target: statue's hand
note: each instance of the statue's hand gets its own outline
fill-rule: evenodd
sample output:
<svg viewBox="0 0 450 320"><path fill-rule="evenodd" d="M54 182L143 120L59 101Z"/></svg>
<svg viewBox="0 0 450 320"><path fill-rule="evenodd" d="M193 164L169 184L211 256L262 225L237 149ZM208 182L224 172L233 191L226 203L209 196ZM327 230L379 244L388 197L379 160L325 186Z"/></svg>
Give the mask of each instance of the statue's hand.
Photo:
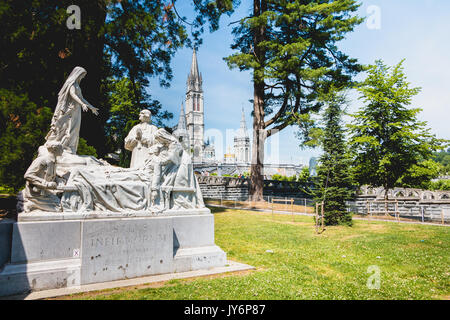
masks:
<svg viewBox="0 0 450 320"><path fill-rule="evenodd" d="M47 188L52 189L56 189L57 187L57 183L55 182L47 182L46 185Z"/></svg>
<svg viewBox="0 0 450 320"><path fill-rule="evenodd" d="M138 128L136 131L136 138L137 140L141 140L142 136L142 132L141 129Z"/></svg>
<svg viewBox="0 0 450 320"><path fill-rule="evenodd" d="M88 112L88 106L85 104L80 105L82 106L82 110L86 112L87 110Z"/></svg>
<svg viewBox="0 0 450 320"><path fill-rule="evenodd" d="M98 108L96 108L92 106L90 106L90 108L91 110L94 115L98 115Z"/></svg>

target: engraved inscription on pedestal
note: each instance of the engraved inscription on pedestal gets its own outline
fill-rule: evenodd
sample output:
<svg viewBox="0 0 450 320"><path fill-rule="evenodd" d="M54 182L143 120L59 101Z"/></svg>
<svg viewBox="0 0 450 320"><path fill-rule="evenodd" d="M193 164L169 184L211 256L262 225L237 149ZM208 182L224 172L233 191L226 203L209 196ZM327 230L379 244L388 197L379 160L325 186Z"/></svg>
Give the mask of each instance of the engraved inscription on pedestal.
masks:
<svg viewBox="0 0 450 320"><path fill-rule="evenodd" d="M173 256L173 227L171 218L156 218L151 223L144 219L135 219L86 221L83 226L82 268L81 279L82 284L138 277L147 275L171 272Z"/></svg>

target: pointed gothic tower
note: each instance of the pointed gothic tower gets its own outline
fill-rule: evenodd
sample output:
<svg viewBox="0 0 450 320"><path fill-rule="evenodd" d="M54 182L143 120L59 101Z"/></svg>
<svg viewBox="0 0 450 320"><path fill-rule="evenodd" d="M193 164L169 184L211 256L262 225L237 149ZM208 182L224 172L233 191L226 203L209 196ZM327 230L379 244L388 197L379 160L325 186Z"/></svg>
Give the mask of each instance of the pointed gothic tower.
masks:
<svg viewBox="0 0 450 320"><path fill-rule="evenodd" d="M179 140L183 147L187 150L189 149L190 142L189 135L187 129L186 122L186 118L183 103L181 103L181 107L179 121L176 129L173 133L174 136Z"/></svg>
<svg viewBox="0 0 450 320"><path fill-rule="evenodd" d="M250 141L246 126L244 109L242 107L242 114L241 119L240 126L234 139L234 150L236 157L236 162L241 163L250 163Z"/></svg>
<svg viewBox="0 0 450 320"><path fill-rule="evenodd" d="M204 108L203 99L202 80L202 76L199 72L196 53L196 50L194 49L192 57L191 69L187 79L187 85L185 101L186 109L186 125L190 140L189 147L193 154L193 162L196 163L202 162L202 158L204 147Z"/></svg>

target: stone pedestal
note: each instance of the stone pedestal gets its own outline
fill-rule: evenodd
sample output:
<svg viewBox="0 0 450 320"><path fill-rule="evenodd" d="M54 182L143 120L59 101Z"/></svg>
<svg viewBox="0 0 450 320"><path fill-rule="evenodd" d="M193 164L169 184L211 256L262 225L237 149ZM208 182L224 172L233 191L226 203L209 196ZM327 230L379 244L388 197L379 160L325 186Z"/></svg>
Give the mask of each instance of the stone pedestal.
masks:
<svg viewBox="0 0 450 320"><path fill-rule="evenodd" d="M12 237L10 253L2 252L0 256L10 256L9 262L0 267L0 296L17 294L32 291L78 286L86 284L133 278L150 275L197 270L226 265L226 254L214 244L214 217L207 208L183 211L183 215L174 215L152 216L148 214L91 214L87 215L79 214L70 215L43 213L21 214L18 222L12 224Z"/></svg>

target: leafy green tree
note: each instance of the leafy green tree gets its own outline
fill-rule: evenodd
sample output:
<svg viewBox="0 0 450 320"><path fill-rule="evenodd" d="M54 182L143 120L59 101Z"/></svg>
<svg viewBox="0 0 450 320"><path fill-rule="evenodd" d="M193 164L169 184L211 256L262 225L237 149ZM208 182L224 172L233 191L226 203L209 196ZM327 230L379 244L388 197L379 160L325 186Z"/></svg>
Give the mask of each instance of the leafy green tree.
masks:
<svg viewBox="0 0 450 320"><path fill-rule="evenodd" d="M412 165L406 173L399 180L399 185L408 188L431 189L431 180L439 177L439 174L442 170L443 166L440 164L432 160L426 160L416 164Z"/></svg>
<svg viewBox="0 0 450 320"><path fill-rule="evenodd" d="M441 190L446 191L450 190L450 180L439 180L437 181L432 181L430 184L428 189L433 190Z"/></svg>
<svg viewBox="0 0 450 320"><path fill-rule="evenodd" d="M232 48L239 51L225 58L230 68L238 68L242 71L251 69L253 80L253 137L250 193L254 200L262 200L263 184L264 143L267 138L290 125L307 123L309 113L318 110L322 106L317 101L319 89L325 90L332 84L338 87L347 86L351 81L351 77L363 69L354 59L350 58L337 48L337 43L364 20L352 14L360 7L356 0L292 0L288 1L270 0L254 0L250 15L241 19L233 31L235 38Z"/></svg>
<svg viewBox="0 0 450 320"><path fill-rule="evenodd" d="M411 103L411 98L419 93L420 89L410 87L403 70L403 61L393 67L388 67L381 61L376 61L376 64L369 67L367 77L361 84L358 89L365 104L353 117L353 124L349 125L352 134L351 143L354 149L357 178L360 184L367 184L375 187L382 186L385 190L385 198L388 199L388 191L394 187L401 186L401 178L425 160L431 159L433 153L441 148L445 141L437 138L426 128L426 123L417 119L421 108L407 108Z"/></svg>
<svg viewBox="0 0 450 320"><path fill-rule="evenodd" d="M305 182L309 181L310 177L309 167L305 166L305 168L304 166L298 176L297 181L300 182Z"/></svg>
<svg viewBox="0 0 450 320"><path fill-rule="evenodd" d="M91 146L87 144L87 142L84 138L80 138L78 147L77 152L78 155L88 155L92 156L97 157L97 153L94 147Z"/></svg>
<svg viewBox="0 0 450 320"><path fill-rule="evenodd" d="M178 49L191 43L187 33L187 27L177 16L170 2L161 0L151 1L105 0L79 0L75 2L67 0L5 0L0 3L0 64L0 87L19 93L26 93L37 108L48 107L54 110L58 93L64 81L73 68L78 65L83 67L89 72L81 84L84 95L89 102L99 109L99 116L84 113L80 135L97 150L99 157L112 151L104 131L105 126L110 116L109 80L127 77L131 82L133 95L131 99L137 110L145 108L147 87L150 77L158 77L162 86L168 86L173 76L170 65L171 59ZM72 4L79 6L81 11L81 28L69 30L66 23L71 13L66 10ZM197 38L200 34L199 26L206 21L199 21L193 30ZM45 136L47 129L40 133Z"/></svg>
<svg viewBox="0 0 450 320"><path fill-rule="evenodd" d="M57 94L68 75L75 66L80 65L87 70L88 74L82 83L83 93L90 103L101 109L98 117L86 114L83 119L81 133L84 137L98 149L103 151L104 145L104 135L102 131L104 123L108 117L108 109L104 102L101 90L101 80L108 71L107 63L103 56L104 40L104 34L102 30L106 17L106 1L98 1L81 0L76 3L81 9L82 22L81 29L68 30L66 22L70 14L66 10L74 1L63 0L59 1L49 0L25 0L21 1L5 0L0 3L0 45L2 49L0 53L0 88L10 89L19 94L26 94L37 108L48 107L54 110L57 99ZM49 129L44 129L41 133L44 137Z"/></svg>
<svg viewBox="0 0 450 320"><path fill-rule="evenodd" d="M12 188L15 192L23 187L25 182L24 178L24 174L31 163L39 146L45 142L42 132L46 132L50 123L52 113L50 109L45 107L38 108L25 94L18 95L11 91L4 89L0 89L0 174L0 184Z"/></svg>
<svg viewBox="0 0 450 320"><path fill-rule="evenodd" d="M345 138L345 129L342 122L343 106L345 103L345 97L332 89L329 93L320 99L325 102L327 106L324 113L322 121L324 126L321 141L321 146L324 153L320 156L317 168L318 181L318 185L315 191L315 199L319 202L324 202L324 225L352 225L352 215L347 210L346 201L351 200L354 192L353 174L351 168L351 159Z"/></svg>
<svg viewBox="0 0 450 320"><path fill-rule="evenodd" d="M450 173L450 149L446 150L448 151L443 151L435 153L433 159L435 161L441 164L442 166L440 173L442 175L449 175Z"/></svg>

